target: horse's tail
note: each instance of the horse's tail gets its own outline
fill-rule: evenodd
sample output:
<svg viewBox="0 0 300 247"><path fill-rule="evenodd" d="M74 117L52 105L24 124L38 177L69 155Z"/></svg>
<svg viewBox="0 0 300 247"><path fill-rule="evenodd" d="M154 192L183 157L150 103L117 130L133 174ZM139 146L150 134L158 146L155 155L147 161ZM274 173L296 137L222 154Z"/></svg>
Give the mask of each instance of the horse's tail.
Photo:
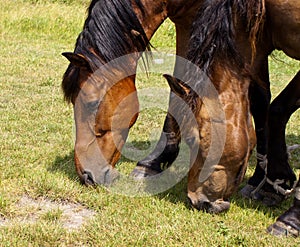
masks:
<svg viewBox="0 0 300 247"><path fill-rule="evenodd" d="M244 60L237 50L235 39L235 21L241 21L245 23L245 28L249 35L249 39L252 50L252 59L254 58L256 51L256 41L265 13L265 7L264 0L205 0L196 17L192 29L192 34L187 58L192 62L199 66L202 70L207 71L211 64L216 58L221 59L232 65L237 66L244 67Z"/></svg>

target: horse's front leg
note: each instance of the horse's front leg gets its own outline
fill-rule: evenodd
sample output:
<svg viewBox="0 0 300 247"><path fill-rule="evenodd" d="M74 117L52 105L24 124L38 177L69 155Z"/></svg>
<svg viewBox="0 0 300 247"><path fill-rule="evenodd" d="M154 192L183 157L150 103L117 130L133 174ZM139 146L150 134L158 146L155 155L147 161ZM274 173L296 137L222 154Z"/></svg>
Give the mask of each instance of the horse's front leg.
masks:
<svg viewBox="0 0 300 247"><path fill-rule="evenodd" d="M163 131L159 140L153 152L148 155L147 157L140 161L138 163L132 173L132 176L140 178L154 175L161 172L172 164L177 157L179 152L179 146L181 139L181 135L179 127L176 121L172 115L168 113L164 122ZM181 57L185 57L189 38L190 38L190 31L187 27L191 26L192 18L188 20L186 16L184 24L179 23L171 18L175 22L176 32L176 54L177 54L174 71L174 76L177 78L181 78L184 72L185 64L186 60ZM174 95L171 91L169 105L171 105Z"/></svg>
<svg viewBox="0 0 300 247"><path fill-rule="evenodd" d="M163 131L157 145L156 146L152 153L150 153L147 157L140 161L138 163L134 170L132 171L132 175L139 178L150 176L157 174L161 172L172 164L177 157L178 153L179 153L180 133L179 127L175 119L168 113L165 120L164 124Z"/></svg>
<svg viewBox="0 0 300 247"><path fill-rule="evenodd" d="M267 182L264 190L267 191L265 197L269 198L267 202L265 199L265 204L272 205L277 204L287 196L292 188L296 179L296 177L288 162L288 156L285 138L285 133L286 125L290 117L300 106L300 70L288 85L271 104L269 112L268 127L270 133L268 139L268 149ZM270 194L269 192L270 188L277 193Z"/></svg>

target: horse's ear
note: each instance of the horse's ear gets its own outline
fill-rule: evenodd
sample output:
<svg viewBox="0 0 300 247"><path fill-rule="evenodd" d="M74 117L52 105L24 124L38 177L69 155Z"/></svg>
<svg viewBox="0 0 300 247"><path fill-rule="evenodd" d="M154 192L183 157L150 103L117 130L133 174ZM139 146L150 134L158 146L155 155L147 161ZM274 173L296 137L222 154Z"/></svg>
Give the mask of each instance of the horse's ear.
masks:
<svg viewBox="0 0 300 247"><path fill-rule="evenodd" d="M76 54L71 52L65 52L61 54L68 59L72 64L78 67L84 67L90 70L91 70L90 65L85 56L80 54Z"/></svg>
<svg viewBox="0 0 300 247"><path fill-rule="evenodd" d="M173 76L167 74L162 75L166 78L170 87L172 92L173 92L179 96L182 97L188 94L190 90L190 89L185 83L180 80L179 80Z"/></svg>

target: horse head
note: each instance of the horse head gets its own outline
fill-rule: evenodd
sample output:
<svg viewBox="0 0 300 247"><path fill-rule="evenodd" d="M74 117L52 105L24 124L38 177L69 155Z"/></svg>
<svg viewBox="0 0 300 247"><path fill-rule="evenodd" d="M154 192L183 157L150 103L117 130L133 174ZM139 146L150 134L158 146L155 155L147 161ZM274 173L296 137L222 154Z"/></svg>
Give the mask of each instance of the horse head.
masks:
<svg viewBox="0 0 300 247"><path fill-rule="evenodd" d="M213 81L206 77L207 81L206 86L201 87L200 91L195 85L189 83L185 83L171 76L166 77L173 93L180 97L185 104L189 106L194 115L196 122L186 118L182 117L183 121L179 124L181 127L182 137L189 146L191 155L190 164L190 170L188 176L188 197L195 208L212 213L218 213L229 209L230 204L228 199L236 190L243 178L245 173L248 160L251 152L255 144L255 135L250 114L249 107L248 92L249 80L245 79L242 84L239 77L235 82L230 72L223 74L224 71L220 66L219 71L223 73L216 74ZM177 105L173 100L174 105L170 105L170 108L182 109L182 105ZM179 114L185 114L182 110Z"/></svg>
<svg viewBox="0 0 300 247"><path fill-rule="evenodd" d="M65 98L73 103L76 129L75 154L75 160L76 170L82 182L86 184L111 184L119 175L114 167L121 155L121 150L126 140L129 129L137 119L139 108L135 85L135 78L137 62L143 51L150 50L149 39L166 17L164 2L158 1L150 6L139 0L127 1L106 1L92 0L83 29L77 39L74 53L64 53L63 55L71 62L64 76L62 84ZM154 18L150 25L148 20ZM153 11L157 8L161 11Z"/></svg>
<svg viewBox="0 0 300 247"><path fill-rule="evenodd" d="M71 100L74 105L74 114L76 126L75 159L76 170L82 182L89 184L109 184L116 178L117 173L112 169L120 157L122 147L126 140L129 129L135 122L137 118L139 108L135 85L134 84L134 75L128 75L124 76L107 64L100 67L95 71L92 70L88 59L82 55L71 53L64 53L71 63L64 77L63 83L69 85L69 81L76 81L78 88L77 93Z"/></svg>

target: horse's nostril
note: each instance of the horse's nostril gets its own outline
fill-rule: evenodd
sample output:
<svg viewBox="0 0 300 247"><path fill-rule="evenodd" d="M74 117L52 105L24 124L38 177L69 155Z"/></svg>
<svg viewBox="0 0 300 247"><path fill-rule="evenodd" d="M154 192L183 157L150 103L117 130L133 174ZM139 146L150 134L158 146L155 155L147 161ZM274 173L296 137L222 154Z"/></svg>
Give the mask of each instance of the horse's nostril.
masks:
<svg viewBox="0 0 300 247"><path fill-rule="evenodd" d="M226 211L230 208L230 202L221 200L216 200L218 201L211 202L207 200L199 200L195 202L194 202L190 199L191 204L197 209L211 214L217 214Z"/></svg>
<svg viewBox="0 0 300 247"><path fill-rule="evenodd" d="M198 204L199 208L197 209L205 211L206 212L210 212L210 210L212 206L210 202L208 201L202 201L204 202L199 202Z"/></svg>
<svg viewBox="0 0 300 247"><path fill-rule="evenodd" d="M91 172L89 171L84 171L82 177L82 182L86 185L94 185L96 184L93 178L93 176Z"/></svg>
<svg viewBox="0 0 300 247"><path fill-rule="evenodd" d="M211 204L208 200L204 200L194 201L189 198L190 201L193 206L197 209L202 211L209 212L210 207L211 209Z"/></svg>

